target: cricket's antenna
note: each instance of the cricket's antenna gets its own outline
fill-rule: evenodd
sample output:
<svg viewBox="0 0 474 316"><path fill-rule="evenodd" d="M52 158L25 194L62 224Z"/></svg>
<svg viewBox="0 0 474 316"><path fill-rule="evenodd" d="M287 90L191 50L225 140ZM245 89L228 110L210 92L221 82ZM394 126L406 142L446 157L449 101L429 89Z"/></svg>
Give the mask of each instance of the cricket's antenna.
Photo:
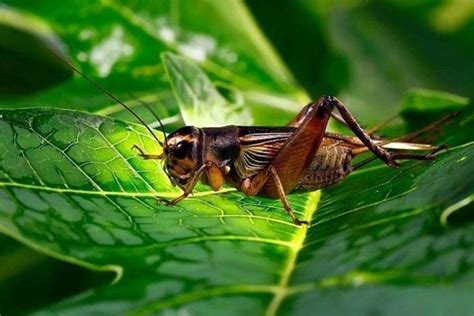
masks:
<svg viewBox="0 0 474 316"><path fill-rule="evenodd" d="M73 65L68 61L51 50L49 51L63 63L86 80L93 86L100 91L104 93L114 101L121 105L139 120L143 125L152 135L159 144L164 148L164 142L160 141L154 132L140 116L127 105L122 101L115 96L105 88L100 85L94 81ZM161 121L159 120L159 121L161 125ZM164 138L166 139L166 134ZM164 129L163 132L164 134Z"/></svg>
<svg viewBox="0 0 474 316"><path fill-rule="evenodd" d="M158 115L155 113L148 103L145 102L132 94L132 97L138 100L141 104L147 108L147 109L154 117L159 123L160 126L165 139L164 145L166 146L167 140L167 138L163 123L162 122Z"/></svg>

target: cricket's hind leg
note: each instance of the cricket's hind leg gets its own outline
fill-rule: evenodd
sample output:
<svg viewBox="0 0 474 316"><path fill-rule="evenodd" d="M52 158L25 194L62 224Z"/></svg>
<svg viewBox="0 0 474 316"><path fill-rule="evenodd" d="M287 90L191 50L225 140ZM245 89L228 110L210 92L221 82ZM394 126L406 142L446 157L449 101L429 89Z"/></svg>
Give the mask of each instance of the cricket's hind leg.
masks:
<svg viewBox="0 0 474 316"><path fill-rule="evenodd" d="M425 154L402 153L392 153L392 157L396 160L433 160L436 158L436 154L442 150L444 150L448 148L447 144L443 144L442 146L436 147L432 150L429 152Z"/></svg>
<svg viewBox="0 0 474 316"><path fill-rule="evenodd" d="M337 110L346 124L363 144L369 150L373 152L377 157L383 161L388 165L392 167L399 167L398 163L394 160L389 152L381 146L377 144L377 140L372 139L371 137L362 127L344 104L335 97L326 96L322 98L324 98L334 106Z"/></svg>
<svg viewBox="0 0 474 316"><path fill-rule="evenodd" d="M357 137L365 147L376 155L380 159L390 166L394 167L398 167L398 164L391 157L389 152L377 144L375 139L372 138L361 126L343 103L336 98L331 96L322 96L317 102L308 104L293 120L288 123L288 126L300 128L302 123L307 119L308 111L310 109L316 105L325 105L326 112L329 112L332 117L344 123ZM336 108L339 114L333 113L333 108Z"/></svg>
<svg viewBox="0 0 474 316"><path fill-rule="evenodd" d="M366 130L366 132L370 137L372 139L381 139L381 137L376 134L376 133L395 119L399 116L398 113L396 114L391 116L387 119L370 128ZM332 112L331 115L335 120L344 125L348 128L350 128L350 127L346 121L344 120L340 114L336 112Z"/></svg>
<svg viewBox="0 0 474 316"><path fill-rule="evenodd" d="M397 167L400 165L395 161L398 160L408 159L429 160L435 154L420 155L401 153L397 153L389 152L388 149L413 150L435 150L439 148L431 145L408 143L412 140L429 131L433 130L450 121L458 113L452 113L416 132L391 140L386 141L379 139L373 139L368 132L364 130L344 104L334 97L323 97L332 103L348 126L367 149L374 153L377 157L383 161L388 165L393 167ZM405 145L398 148L394 145ZM354 149L353 154L357 151L357 149ZM374 132L374 129L369 132Z"/></svg>
<svg viewBox="0 0 474 316"><path fill-rule="evenodd" d="M421 151L430 151L425 154L416 154L405 152L391 152L390 155L395 160L431 160L435 159L437 153L449 147L445 144L440 146L435 146L428 144L415 143L411 142L422 135L435 130L448 123L459 113L455 112L444 116L440 119L432 123L417 131L392 139L377 139L373 140L382 148L396 150ZM366 159L352 166L352 170L358 169L378 158L374 156ZM364 146L353 148L351 154L354 157L370 150ZM371 130L373 132L386 124L384 122Z"/></svg>

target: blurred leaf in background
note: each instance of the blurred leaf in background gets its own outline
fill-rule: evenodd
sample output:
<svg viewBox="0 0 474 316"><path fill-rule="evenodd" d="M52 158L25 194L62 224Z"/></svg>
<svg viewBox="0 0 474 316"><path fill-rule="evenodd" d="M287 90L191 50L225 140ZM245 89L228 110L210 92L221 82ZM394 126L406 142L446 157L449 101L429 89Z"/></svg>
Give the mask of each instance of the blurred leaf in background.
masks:
<svg viewBox="0 0 474 316"><path fill-rule="evenodd" d="M2 263L9 262L10 269L1 268L0 293L36 295L37 299L8 307L11 314L39 310L44 314L124 313L201 314L246 313L290 314L327 313L383 313L472 314L473 274L472 179L466 175L473 174L473 112L469 98L473 97L473 9L469 1L276 1L270 5L262 1L171 1L151 2L109 0L95 1L16 1L3 1L0 11L0 38L16 40L1 43L3 79L9 83L0 96L0 108L53 107L58 109L1 110L0 123L0 230L29 246L73 265L50 259L2 238ZM158 163L138 159L130 147L138 142L150 151L160 150L142 127L128 123L133 117L79 77L67 79L71 72L45 54L45 46L66 54L86 73L130 105L150 123L158 125L137 99L150 103L171 130L184 124L212 125L233 123L283 125L308 101L324 94L337 94L363 122L373 124L401 110L408 124L400 119L388 131L397 135L427 123L445 111L463 110L455 122L436 134L438 143L448 143L452 149L431 163L409 163L395 171L378 164L353 175L340 185L312 194L291 194L290 200L301 215L314 218L309 230L294 227L276 200L246 197L238 193L214 194L201 184L196 195L175 208L156 204L154 196L172 197L179 192L170 186ZM107 285L110 278L74 266L119 272L116 284ZM47 277L30 287L20 287L33 272ZM41 286L54 288L50 297L35 294Z"/></svg>
<svg viewBox="0 0 474 316"><path fill-rule="evenodd" d="M60 82L71 76L72 71L52 56L51 51L60 56L65 57L64 53L60 49L60 41L47 24L35 16L17 13L17 11L0 7L0 57L1 61L0 68L0 94L9 97L27 95Z"/></svg>
<svg viewBox="0 0 474 316"><path fill-rule="evenodd" d="M375 123L382 118L396 112L406 90L413 88L422 88L442 90L470 97L474 97L474 2L467 0L435 1L405 1L393 0L371 1L312 1L300 0L292 1L276 0L271 7L263 0L252 0L247 2L258 21L302 86L315 98L322 94L338 94L356 114L367 122Z"/></svg>
<svg viewBox="0 0 474 316"><path fill-rule="evenodd" d="M141 2L115 1L70 1L60 4L55 1L32 2L28 1L7 1L3 10L27 15L17 21L19 32L25 28L21 24L30 25L29 16L33 15L47 24L61 37L68 52L81 69L123 100L127 101L150 121L151 117L137 101L138 97L154 106L160 116L167 117L175 115L178 111L159 55L165 51L175 51L197 62L210 74L212 79L224 82L239 89L246 97L247 107L264 112L253 114L257 121L276 107L289 112L296 112L307 98L287 69L261 32L245 6L239 1L222 2L218 1L203 1L191 4L182 1ZM104 115L111 115L131 119L120 106L112 104L108 98L77 76L57 87L31 97L4 100L3 106L41 106L80 109ZM27 71L32 70L25 64Z"/></svg>
<svg viewBox="0 0 474 316"><path fill-rule="evenodd" d="M8 237L0 236L0 305L3 313L10 315L22 314L29 310L41 308L70 296L97 286L110 283L114 276L113 273L95 272L54 259L49 256L40 253Z"/></svg>

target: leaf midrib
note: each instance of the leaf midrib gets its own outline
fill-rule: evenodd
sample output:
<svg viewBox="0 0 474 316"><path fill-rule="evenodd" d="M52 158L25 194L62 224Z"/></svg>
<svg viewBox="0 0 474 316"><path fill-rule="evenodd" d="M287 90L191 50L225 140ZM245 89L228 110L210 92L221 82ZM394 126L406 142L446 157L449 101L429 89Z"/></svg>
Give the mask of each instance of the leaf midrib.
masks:
<svg viewBox="0 0 474 316"><path fill-rule="evenodd" d="M273 294L274 296L267 308L266 315L271 316L275 315L280 307L284 299L289 295L293 294L289 285L290 280L295 268L299 253L302 248L308 232L308 225L299 227L292 240L280 245L288 247L289 255L284 264L282 273L278 284L269 285L247 284L213 287L202 290L190 292L174 296L168 299L160 300L151 302L131 311L128 315L143 315L155 312L165 308L195 301L209 297L214 297L232 294L251 293L264 293ZM319 190L309 193L303 214L303 219L310 221L313 217L317 209L321 194Z"/></svg>
<svg viewBox="0 0 474 316"><path fill-rule="evenodd" d="M266 310L266 315L269 316L275 315L283 300L288 294L288 286L292 275L295 268L299 252L302 248L310 225L303 225L296 233L291 241L293 247L289 248L289 255L285 264L285 266L279 282L277 291L276 291L273 299ZM305 207L303 220L311 221L315 212L316 212L318 203L322 192L318 190L310 193Z"/></svg>

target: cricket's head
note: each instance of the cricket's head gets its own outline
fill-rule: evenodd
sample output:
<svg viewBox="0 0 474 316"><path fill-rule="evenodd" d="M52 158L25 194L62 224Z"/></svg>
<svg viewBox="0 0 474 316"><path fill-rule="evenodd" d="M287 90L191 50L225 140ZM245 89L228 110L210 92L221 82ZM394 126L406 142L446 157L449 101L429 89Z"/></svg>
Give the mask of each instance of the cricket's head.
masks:
<svg viewBox="0 0 474 316"><path fill-rule="evenodd" d="M200 152L200 136L201 132L198 128L191 126L185 126L168 135L166 141L164 148L165 166L165 170L168 174L177 184L184 185L190 180L190 175L198 168L201 159L199 154Z"/></svg>

